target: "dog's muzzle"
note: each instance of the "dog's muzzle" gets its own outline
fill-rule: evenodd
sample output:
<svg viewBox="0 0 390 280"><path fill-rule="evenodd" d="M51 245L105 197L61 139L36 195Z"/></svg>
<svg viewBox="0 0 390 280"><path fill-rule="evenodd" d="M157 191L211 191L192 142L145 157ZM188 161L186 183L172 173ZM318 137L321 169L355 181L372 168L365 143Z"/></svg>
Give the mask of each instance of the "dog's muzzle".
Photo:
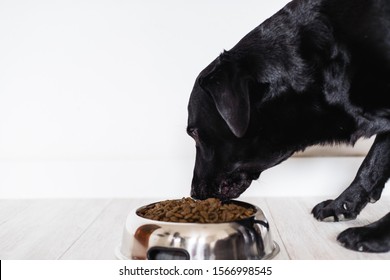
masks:
<svg viewBox="0 0 390 280"><path fill-rule="evenodd" d="M229 176L220 179L213 182L207 182L206 180L202 180L197 183L194 179L193 182L191 192L191 196L196 199L206 199L210 197L214 197L223 200L228 200L239 197L251 184L252 181L258 179L260 173L235 172Z"/></svg>

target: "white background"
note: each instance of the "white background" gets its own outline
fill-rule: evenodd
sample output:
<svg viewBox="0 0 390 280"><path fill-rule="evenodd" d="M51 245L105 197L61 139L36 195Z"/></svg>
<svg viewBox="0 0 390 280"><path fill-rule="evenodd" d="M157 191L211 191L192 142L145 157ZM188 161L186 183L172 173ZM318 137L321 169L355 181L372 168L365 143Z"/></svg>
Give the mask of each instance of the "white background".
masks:
<svg viewBox="0 0 390 280"><path fill-rule="evenodd" d="M0 159L119 159L184 157L193 155L193 145L185 133L187 117L187 103L197 74L225 49L229 49L243 36L289 1L258 1L194 0L190 1L170 0L78 0L72 1L34 0L0 0Z"/></svg>
<svg viewBox="0 0 390 280"><path fill-rule="evenodd" d="M194 159L194 144L185 132L187 117L187 104L194 81L199 72L225 49L229 49L251 30L286 4L287 0L234 0L161 0L73 0L64 1L46 0L0 0L0 197L78 197L169 196L188 195ZM304 173L296 175L293 171L294 176L307 177ZM317 169L317 173L321 175L322 169ZM262 194L273 194L267 190ZM296 168L295 162L289 167ZM350 181L352 172L346 179Z"/></svg>

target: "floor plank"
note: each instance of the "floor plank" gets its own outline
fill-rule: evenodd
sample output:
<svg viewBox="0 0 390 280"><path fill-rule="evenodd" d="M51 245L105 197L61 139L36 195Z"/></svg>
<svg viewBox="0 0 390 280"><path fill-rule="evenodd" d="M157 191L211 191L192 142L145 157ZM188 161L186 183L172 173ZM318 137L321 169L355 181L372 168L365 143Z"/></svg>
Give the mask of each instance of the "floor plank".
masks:
<svg viewBox="0 0 390 280"><path fill-rule="evenodd" d="M61 259L74 259L78 260L87 259L100 260L98 259L110 260L115 259L114 251L116 247L120 245L123 230L126 218L131 209L140 207L146 204L154 202L149 199L142 200L140 199L115 199L107 206L101 214L76 242L61 257Z"/></svg>
<svg viewBox="0 0 390 280"><path fill-rule="evenodd" d="M80 200L56 199L54 200L20 200L10 201L4 200L0 201L0 208L7 208L9 213L0 215L0 259L57 259L75 242L100 214L110 201L106 199L96 200Z"/></svg>

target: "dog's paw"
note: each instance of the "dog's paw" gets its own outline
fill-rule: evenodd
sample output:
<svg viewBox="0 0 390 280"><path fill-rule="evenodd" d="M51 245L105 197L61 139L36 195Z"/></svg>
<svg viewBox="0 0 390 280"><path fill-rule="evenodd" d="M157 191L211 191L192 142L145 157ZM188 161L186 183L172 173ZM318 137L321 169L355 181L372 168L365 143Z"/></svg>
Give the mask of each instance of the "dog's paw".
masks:
<svg viewBox="0 0 390 280"><path fill-rule="evenodd" d="M390 251L390 238L387 236L381 236L381 232L378 232L378 229L374 227L356 227L354 228L350 228L342 232L338 235L337 240L346 248L357 251L364 252L386 252Z"/></svg>
<svg viewBox="0 0 390 280"><path fill-rule="evenodd" d="M338 200L327 200L318 204L313 208L312 213L317 220L328 222L335 222L345 220L350 220L356 218L360 211L355 210L350 203L346 202L341 202Z"/></svg>

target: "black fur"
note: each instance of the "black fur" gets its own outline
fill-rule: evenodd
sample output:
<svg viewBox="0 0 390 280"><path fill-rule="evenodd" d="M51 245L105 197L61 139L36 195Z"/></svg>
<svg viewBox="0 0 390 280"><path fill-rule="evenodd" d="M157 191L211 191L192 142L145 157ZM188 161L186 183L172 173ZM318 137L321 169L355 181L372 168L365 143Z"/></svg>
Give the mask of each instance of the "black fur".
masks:
<svg viewBox="0 0 390 280"><path fill-rule="evenodd" d="M390 0L294 0L273 16L250 32L230 50L224 52L200 73L195 83L189 102L188 134L196 140L196 158L191 195L196 198L218 197L224 200L237 197L265 170L290 157L293 153L315 144L332 144L345 143L354 144L357 139L377 135L374 143L352 183L338 198L320 203L311 211L318 220L354 219L367 203L378 200L390 173ZM356 250L382 252L390 250L390 219L388 215L377 222L362 228L350 229L340 234L338 238L346 247Z"/></svg>

